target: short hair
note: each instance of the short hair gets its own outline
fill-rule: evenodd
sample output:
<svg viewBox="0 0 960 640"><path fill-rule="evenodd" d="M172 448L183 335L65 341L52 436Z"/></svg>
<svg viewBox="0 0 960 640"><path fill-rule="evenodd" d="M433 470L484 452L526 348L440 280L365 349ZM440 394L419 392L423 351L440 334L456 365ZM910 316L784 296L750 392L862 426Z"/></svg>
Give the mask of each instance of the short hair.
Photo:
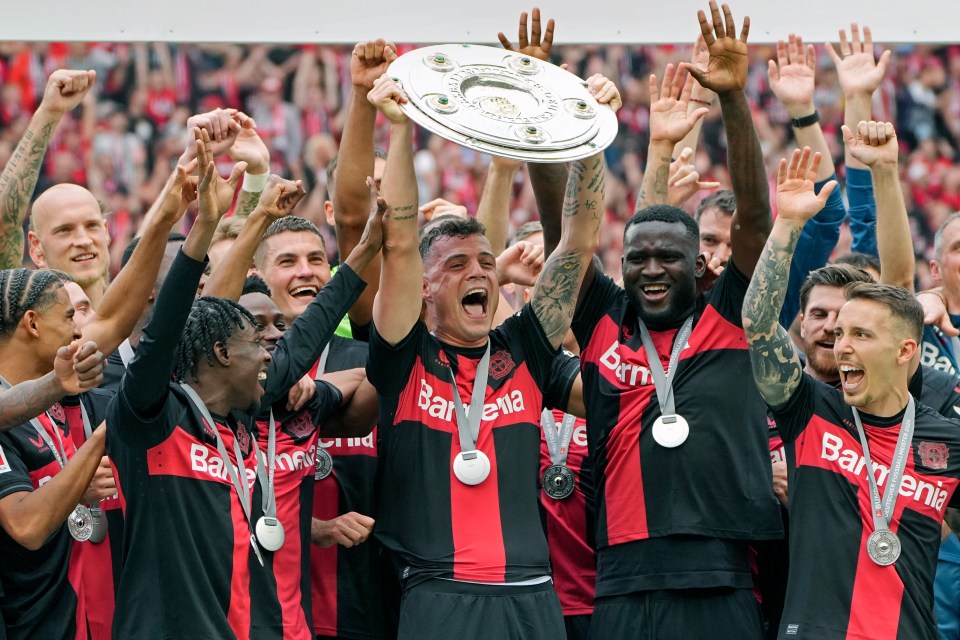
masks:
<svg viewBox="0 0 960 640"><path fill-rule="evenodd" d="M219 222L213 235L210 242L210 247L224 240L234 240L238 237L246 222L247 218L238 216L232 216L228 218L222 218Z"/></svg>
<svg viewBox="0 0 960 640"><path fill-rule="evenodd" d="M138 236L131 240L122 254L120 266L121 270L129 262L136 247L139 243L142 237ZM167 240L167 244L185 241L187 236L182 233L176 232L172 232L168 234Z"/></svg>
<svg viewBox="0 0 960 640"><path fill-rule="evenodd" d="M946 227L960 218L960 210L948 216L944 222L939 227L934 236L934 259L939 260L941 256L943 237Z"/></svg>
<svg viewBox="0 0 960 640"><path fill-rule="evenodd" d="M335 173L338 163L339 155L335 155L331 160L326 167L326 181L328 193L329 194L334 183L335 177ZM387 156L387 153L381 149L377 148L374 151L374 155L375 159L379 159L386 160Z"/></svg>
<svg viewBox="0 0 960 640"><path fill-rule="evenodd" d="M880 274L881 268L881 264L879 258L873 255L860 252L853 252L835 259L833 264L843 264L852 266L864 270L871 269Z"/></svg>
<svg viewBox="0 0 960 640"><path fill-rule="evenodd" d="M699 223L700 219L704 212L711 208L715 208L721 213L727 216L732 216L736 209L737 204L734 192L730 190L720 190L710 194L703 199L698 206L694 217L695 221Z"/></svg>
<svg viewBox="0 0 960 640"><path fill-rule="evenodd" d="M43 311L55 302L57 292L63 285L56 272L46 269L32 270L24 268L0 270L0 338L10 338L27 310Z"/></svg>
<svg viewBox="0 0 960 640"><path fill-rule="evenodd" d="M848 285L857 282L873 282L873 278L863 269L847 264L837 263L839 264L830 264L810 272L802 284L799 292L801 313L805 313L811 290L817 286L823 286L839 288L844 288Z"/></svg>
<svg viewBox="0 0 960 640"><path fill-rule="evenodd" d="M624 240L632 227L642 223L651 222L680 223L685 227L686 235L690 238L699 246L699 229L693 218L682 209L666 204L656 204L644 208L634 214L627 222L624 229Z"/></svg>
<svg viewBox="0 0 960 640"><path fill-rule="evenodd" d="M225 344L234 331L243 327L245 322L255 328L259 326L251 313L236 302L228 299L204 296L195 301L187 320L176 353L176 367L175 376L178 381L198 381L196 373L199 363L205 359L211 366L215 363L213 347L218 343Z"/></svg>
<svg viewBox="0 0 960 640"><path fill-rule="evenodd" d="M522 241L529 237L538 233L543 233L543 227L540 221L530 221L520 226L515 232L513 238L514 243Z"/></svg>
<svg viewBox="0 0 960 640"><path fill-rule="evenodd" d="M258 269L262 268L267 248L267 241L272 237L279 234L287 232L306 232L315 234L320 240L325 252L326 250L326 244L322 232L315 224L304 218L296 216L286 216L275 221L267 228L255 253L254 261Z"/></svg>
<svg viewBox="0 0 960 640"><path fill-rule="evenodd" d="M433 217L422 225L418 230L418 239L423 239L430 229L446 220L456 220L463 219L462 216L452 213L445 213Z"/></svg>
<svg viewBox="0 0 960 640"><path fill-rule="evenodd" d="M248 275L244 281L242 289L241 296L253 293L261 293L269 297L273 297L270 289L266 282L258 275Z"/></svg>
<svg viewBox="0 0 960 640"><path fill-rule="evenodd" d="M919 342L922 338L923 326L923 308L912 293L901 287L871 282L855 282L844 288L846 301L859 300L866 300L875 302L886 307L894 319L904 330L904 335Z"/></svg>
<svg viewBox="0 0 960 640"><path fill-rule="evenodd" d="M442 237L455 237L463 239L473 235L485 236L485 226L472 217L463 218L456 216L451 219L446 219L439 223L431 226L422 236L419 243L419 250L422 261L428 257L436 240Z"/></svg>

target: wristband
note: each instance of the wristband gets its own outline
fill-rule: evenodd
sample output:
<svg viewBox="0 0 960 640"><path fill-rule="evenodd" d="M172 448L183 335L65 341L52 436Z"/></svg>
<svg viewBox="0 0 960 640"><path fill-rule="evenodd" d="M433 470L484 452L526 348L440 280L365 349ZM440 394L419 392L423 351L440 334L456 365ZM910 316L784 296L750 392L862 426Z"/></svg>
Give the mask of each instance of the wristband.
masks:
<svg viewBox="0 0 960 640"><path fill-rule="evenodd" d="M243 178L241 190L248 192L257 193L262 192L270 175L269 171L262 174L252 174L245 172Z"/></svg>
<svg viewBox="0 0 960 640"><path fill-rule="evenodd" d="M791 123L793 128L802 128L810 126L819 122L820 118L818 111L815 110L812 114L801 118L792 118Z"/></svg>

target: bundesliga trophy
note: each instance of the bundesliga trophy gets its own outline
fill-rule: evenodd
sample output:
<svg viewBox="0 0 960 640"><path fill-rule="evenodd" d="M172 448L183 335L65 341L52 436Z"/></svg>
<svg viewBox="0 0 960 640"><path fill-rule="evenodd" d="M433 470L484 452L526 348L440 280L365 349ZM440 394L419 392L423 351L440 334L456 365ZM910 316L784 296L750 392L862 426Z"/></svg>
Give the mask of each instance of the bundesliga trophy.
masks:
<svg viewBox="0 0 960 640"><path fill-rule="evenodd" d="M616 136L618 123L613 111L592 98L583 80L556 66L519 53L498 48L464 44L449 44L422 48L406 53L391 64L388 71L406 93L409 103L400 106L412 121L441 137L486 154L539 163L566 162L590 156L610 145Z"/></svg>

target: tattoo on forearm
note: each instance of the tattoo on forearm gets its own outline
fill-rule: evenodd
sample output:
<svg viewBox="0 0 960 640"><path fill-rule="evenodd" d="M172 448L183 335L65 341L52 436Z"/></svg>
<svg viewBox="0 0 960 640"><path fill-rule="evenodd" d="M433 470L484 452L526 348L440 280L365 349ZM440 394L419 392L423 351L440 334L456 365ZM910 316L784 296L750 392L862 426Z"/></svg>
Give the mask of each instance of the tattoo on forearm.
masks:
<svg viewBox="0 0 960 640"><path fill-rule="evenodd" d="M576 216L579 212L579 195L582 190L581 186L586 170L585 163L581 160L571 163L564 201L563 208L563 215L566 217Z"/></svg>
<svg viewBox="0 0 960 640"><path fill-rule="evenodd" d="M412 219L418 217L418 210L417 205L413 204L408 205L404 205L392 207L392 214L389 210L383 217L396 221L402 221Z"/></svg>
<svg viewBox="0 0 960 640"><path fill-rule="evenodd" d="M262 192L252 192L241 189L235 208L235 215L238 217L247 217L256 207Z"/></svg>
<svg viewBox="0 0 960 640"><path fill-rule="evenodd" d="M22 225L29 200L36 185L44 154L57 123L52 122L43 126L36 137L29 128L20 140L0 178L0 222L3 226L3 230L0 234L0 268L11 268L20 266L22 262L24 243Z"/></svg>
<svg viewBox="0 0 960 640"><path fill-rule="evenodd" d="M28 421L45 411L52 405L60 400L63 395L62 389L49 379L42 378L21 383L0 392L0 431L15 427Z"/></svg>
<svg viewBox="0 0 960 640"><path fill-rule="evenodd" d="M564 252L557 252L548 260L538 281L531 304L547 338L552 342L563 338L570 325L579 290L582 268L581 257L578 251L571 250Z"/></svg>
<svg viewBox="0 0 960 640"><path fill-rule="evenodd" d="M800 380L802 369L791 338L779 323L779 314L783 304L789 277L789 268L800 231L792 228L786 243L773 237L768 239L753 275L744 300L743 309L743 324L750 351L754 377L758 387L765 400L773 406L783 405L789 398Z"/></svg>

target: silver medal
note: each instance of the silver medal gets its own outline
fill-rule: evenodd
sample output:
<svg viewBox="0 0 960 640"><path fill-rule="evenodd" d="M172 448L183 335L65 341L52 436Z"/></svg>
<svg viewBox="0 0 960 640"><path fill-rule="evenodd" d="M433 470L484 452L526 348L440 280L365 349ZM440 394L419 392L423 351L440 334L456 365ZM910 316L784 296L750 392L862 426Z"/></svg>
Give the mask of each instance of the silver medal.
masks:
<svg viewBox="0 0 960 640"><path fill-rule="evenodd" d="M93 533L93 517L89 509L82 505L78 505L67 518L67 523L69 532L72 537L79 542L89 541Z"/></svg>
<svg viewBox="0 0 960 640"><path fill-rule="evenodd" d="M285 538L285 532L282 524L277 518L273 518L262 516L257 522L255 527L257 540L262 547L268 551L275 552L283 546Z"/></svg>
<svg viewBox="0 0 960 640"><path fill-rule="evenodd" d="M568 497L573 493L575 485L575 480L573 472L568 466L555 464L549 466L544 472L542 478L542 487L545 493L550 497L557 500L561 500Z"/></svg>
<svg viewBox="0 0 960 640"><path fill-rule="evenodd" d="M467 485L477 485L481 483L488 477L490 470L490 462L488 458L482 451L477 450L473 450L459 453L454 460L453 469L455 475L459 481Z"/></svg>
<svg viewBox="0 0 960 640"><path fill-rule="evenodd" d="M900 556L901 550L901 545L898 536L893 532L888 529L881 529L873 532L869 537L867 543L867 551L869 556L877 565L884 566L888 566L894 564Z"/></svg>
<svg viewBox="0 0 960 640"><path fill-rule="evenodd" d="M333 463L332 456L323 448L318 445L316 455L315 480L321 480L329 476L333 469Z"/></svg>
<svg viewBox="0 0 960 640"><path fill-rule="evenodd" d="M689 426L686 420L680 415L659 416L655 421L652 430L652 435L656 443L667 448L674 448L684 443L689 435Z"/></svg>

